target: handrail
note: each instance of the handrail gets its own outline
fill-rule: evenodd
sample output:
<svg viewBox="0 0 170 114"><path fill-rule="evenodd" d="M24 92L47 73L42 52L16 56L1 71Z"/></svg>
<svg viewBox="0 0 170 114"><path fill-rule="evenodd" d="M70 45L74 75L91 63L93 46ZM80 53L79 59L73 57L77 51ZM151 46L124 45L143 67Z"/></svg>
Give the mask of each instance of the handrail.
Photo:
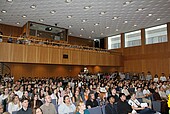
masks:
<svg viewBox="0 0 170 114"><path fill-rule="evenodd" d="M0 35L2 38L3 39L3 38L6 39L7 42L9 38L12 38L14 40L23 42L21 43L23 44L27 44L29 45L30 43L37 44L43 44L55 46L61 47L72 48L76 49L91 50L101 52L105 52L110 53L109 50L105 49L98 48L86 46L73 45L69 44L63 42L62 44L62 42L52 41L47 40L45 41L41 39L34 37L31 36L27 38L19 37L14 37L2 35ZM4 42L3 40L1 41ZM12 41L11 43L13 43ZM115 53L117 53L116 51Z"/></svg>

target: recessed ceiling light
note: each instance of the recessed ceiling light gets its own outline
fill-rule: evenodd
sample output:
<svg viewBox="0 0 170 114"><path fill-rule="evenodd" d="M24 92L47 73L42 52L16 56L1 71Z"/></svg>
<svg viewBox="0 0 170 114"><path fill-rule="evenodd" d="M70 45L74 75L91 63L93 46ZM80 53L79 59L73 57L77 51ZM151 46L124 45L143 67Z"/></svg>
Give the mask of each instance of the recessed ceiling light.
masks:
<svg viewBox="0 0 170 114"><path fill-rule="evenodd" d="M15 23L18 25L21 23L19 22Z"/></svg>
<svg viewBox="0 0 170 114"><path fill-rule="evenodd" d="M159 18L157 18L157 21L162 20Z"/></svg>
<svg viewBox="0 0 170 114"><path fill-rule="evenodd" d="M104 27L107 29L109 29L109 27Z"/></svg>
<svg viewBox="0 0 170 114"><path fill-rule="evenodd" d="M88 37L91 38L91 36Z"/></svg>
<svg viewBox="0 0 170 114"><path fill-rule="evenodd" d="M71 35L73 33L70 32L69 34Z"/></svg>
<svg viewBox="0 0 170 114"><path fill-rule="evenodd" d="M25 18L28 16L24 15L21 17Z"/></svg>
<svg viewBox="0 0 170 114"><path fill-rule="evenodd" d="M98 23L93 24L96 26L100 24Z"/></svg>
<svg viewBox="0 0 170 114"><path fill-rule="evenodd" d="M106 13L106 12L107 11L103 11L98 14L103 15Z"/></svg>
<svg viewBox="0 0 170 114"><path fill-rule="evenodd" d="M152 16L154 14L149 13L151 14L148 14L148 16Z"/></svg>
<svg viewBox="0 0 170 114"><path fill-rule="evenodd" d="M0 20L1 21L2 21L1 17Z"/></svg>
<svg viewBox="0 0 170 114"><path fill-rule="evenodd" d="M94 33L94 31L91 31L91 33Z"/></svg>
<svg viewBox="0 0 170 114"><path fill-rule="evenodd" d="M72 0L65 0L66 3L68 3L72 2Z"/></svg>
<svg viewBox="0 0 170 114"><path fill-rule="evenodd" d="M111 19L114 20L115 20L119 18L119 16L116 16Z"/></svg>
<svg viewBox="0 0 170 114"><path fill-rule="evenodd" d="M51 10L50 13L53 14L57 11L54 10Z"/></svg>
<svg viewBox="0 0 170 114"><path fill-rule="evenodd" d="M136 10L137 12L140 11L144 10L144 8L140 8Z"/></svg>
<svg viewBox="0 0 170 114"><path fill-rule="evenodd" d="M92 7L90 6L85 6L84 9L90 9Z"/></svg>
<svg viewBox="0 0 170 114"><path fill-rule="evenodd" d="M4 13L8 12L5 10L0 11L3 13Z"/></svg>
<svg viewBox="0 0 170 114"><path fill-rule="evenodd" d="M8 2L12 2L14 0L5 0Z"/></svg>
<svg viewBox="0 0 170 114"><path fill-rule="evenodd" d="M124 6L128 5L133 2L131 1L127 1L123 3L123 7Z"/></svg>
<svg viewBox="0 0 170 114"><path fill-rule="evenodd" d="M103 35L103 33L100 34Z"/></svg>
<svg viewBox="0 0 170 114"><path fill-rule="evenodd" d="M72 18L72 15L68 15L67 18Z"/></svg>
<svg viewBox="0 0 170 114"><path fill-rule="evenodd" d="M81 33L80 36L82 36Z"/></svg>
<svg viewBox="0 0 170 114"><path fill-rule="evenodd" d="M43 19L39 19L39 21L43 22L45 20Z"/></svg>
<svg viewBox="0 0 170 114"><path fill-rule="evenodd" d="M128 23L128 21L124 21L124 25L126 23Z"/></svg>
<svg viewBox="0 0 170 114"><path fill-rule="evenodd" d="M83 23L87 21L87 19L83 19L82 22Z"/></svg>
<svg viewBox="0 0 170 114"><path fill-rule="evenodd" d="M135 23L134 27L138 26L136 25Z"/></svg>
<svg viewBox="0 0 170 114"><path fill-rule="evenodd" d="M119 31L117 28L116 31Z"/></svg>
<svg viewBox="0 0 170 114"><path fill-rule="evenodd" d="M67 26L70 28L72 28L72 25Z"/></svg>
<svg viewBox="0 0 170 114"><path fill-rule="evenodd" d="M31 5L30 7L31 9L35 9L36 7L36 5Z"/></svg>
<svg viewBox="0 0 170 114"><path fill-rule="evenodd" d="M85 29L83 28L79 29L83 31Z"/></svg>

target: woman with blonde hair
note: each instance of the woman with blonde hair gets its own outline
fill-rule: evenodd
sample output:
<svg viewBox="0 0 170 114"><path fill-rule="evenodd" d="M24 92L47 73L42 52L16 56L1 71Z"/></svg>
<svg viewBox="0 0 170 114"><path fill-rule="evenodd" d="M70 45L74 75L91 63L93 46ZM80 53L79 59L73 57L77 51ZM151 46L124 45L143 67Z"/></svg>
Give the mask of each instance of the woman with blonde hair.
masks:
<svg viewBox="0 0 170 114"><path fill-rule="evenodd" d="M20 103L18 95L15 94L12 100L13 101L9 103L8 106L8 112L11 114L12 114L13 111L18 111L22 108L21 101Z"/></svg>
<svg viewBox="0 0 170 114"><path fill-rule="evenodd" d="M83 101L80 101L77 105L75 114L89 114L91 113L87 110L85 105Z"/></svg>

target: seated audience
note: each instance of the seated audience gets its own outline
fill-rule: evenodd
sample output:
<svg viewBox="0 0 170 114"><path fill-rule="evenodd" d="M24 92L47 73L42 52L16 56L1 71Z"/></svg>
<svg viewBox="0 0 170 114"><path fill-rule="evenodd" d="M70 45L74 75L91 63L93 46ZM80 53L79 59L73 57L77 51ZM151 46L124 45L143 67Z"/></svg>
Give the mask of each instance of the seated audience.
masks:
<svg viewBox="0 0 170 114"><path fill-rule="evenodd" d="M77 103L76 112L76 114L89 114L91 113L87 110L85 105L83 101L79 101L81 102Z"/></svg>
<svg viewBox="0 0 170 114"><path fill-rule="evenodd" d="M136 94L134 93L131 94L131 98L128 102L130 106L131 105L132 110L133 108L132 114L137 114L135 113L144 114L154 114L155 112L155 111L149 108L147 107L149 106L142 106L140 102L136 99Z"/></svg>
<svg viewBox="0 0 170 114"><path fill-rule="evenodd" d="M56 114L57 112L56 113L56 109L54 105L54 104L51 103L51 97L48 95L46 95L45 98L45 102L40 108L42 109L43 113L44 114Z"/></svg>
<svg viewBox="0 0 170 114"><path fill-rule="evenodd" d="M114 96L111 95L110 97L109 95L108 99L107 97L108 103L105 107L105 113L108 114L117 114L117 106L115 104L115 100Z"/></svg>
<svg viewBox="0 0 170 114"><path fill-rule="evenodd" d="M43 113L41 108L37 108L36 111L36 113L34 114L43 114Z"/></svg>
<svg viewBox="0 0 170 114"><path fill-rule="evenodd" d="M70 97L67 95L66 94L63 98L63 103L59 105L61 106L58 107L58 112L59 114L63 114L73 112L75 112L76 108L74 104L72 102L71 104Z"/></svg>
<svg viewBox="0 0 170 114"><path fill-rule="evenodd" d="M89 97L87 101L86 102L86 108L89 108L87 109L92 108L98 106L99 106L99 105L96 99L95 100L94 92L90 92L89 95Z"/></svg>
<svg viewBox="0 0 170 114"><path fill-rule="evenodd" d="M29 100L26 98L24 98L21 100L22 104L22 108L16 113L19 114L32 114L32 109L30 108L28 108L29 101L28 103Z"/></svg>
<svg viewBox="0 0 170 114"><path fill-rule="evenodd" d="M132 108L131 107L126 100L126 97L124 93L120 93L119 96L120 99L117 104L117 110L118 114L127 114L132 112Z"/></svg>
<svg viewBox="0 0 170 114"><path fill-rule="evenodd" d="M118 94L115 88L112 88L111 90L111 94L114 98L116 103L117 102L119 101L119 99Z"/></svg>
<svg viewBox="0 0 170 114"><path fill-rule="evenodd" d="M41 106L43 104L42 101L41 102L38 98L38 96L39 95L35 94L32 99L31 106L32 111L33 109L33 114L35 114L35 110Z"/></svg>
<svg viewBox="0 0 170 114"><path fill-rule="evenodd" d="M165 92L163 87L161 87L163 86L159 87L159 94L161 98L161 99L165 100L169 99L168 98Z"/></svg>

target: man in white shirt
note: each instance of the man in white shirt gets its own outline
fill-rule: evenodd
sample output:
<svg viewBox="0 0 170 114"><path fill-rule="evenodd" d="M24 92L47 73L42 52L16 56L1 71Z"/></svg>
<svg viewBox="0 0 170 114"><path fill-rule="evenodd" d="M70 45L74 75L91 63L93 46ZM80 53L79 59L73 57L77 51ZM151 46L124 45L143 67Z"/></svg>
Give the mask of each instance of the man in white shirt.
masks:
<svg viewBox="0 0 170 114"><path fill-rule="evenodd" d="M70 102L70 99L68 95L65 95L63 98L63 102L65 102L61 104L58 108L58 113L61 114L68 114L72 112L75 112L76 108L75 105Z"/></svg>

